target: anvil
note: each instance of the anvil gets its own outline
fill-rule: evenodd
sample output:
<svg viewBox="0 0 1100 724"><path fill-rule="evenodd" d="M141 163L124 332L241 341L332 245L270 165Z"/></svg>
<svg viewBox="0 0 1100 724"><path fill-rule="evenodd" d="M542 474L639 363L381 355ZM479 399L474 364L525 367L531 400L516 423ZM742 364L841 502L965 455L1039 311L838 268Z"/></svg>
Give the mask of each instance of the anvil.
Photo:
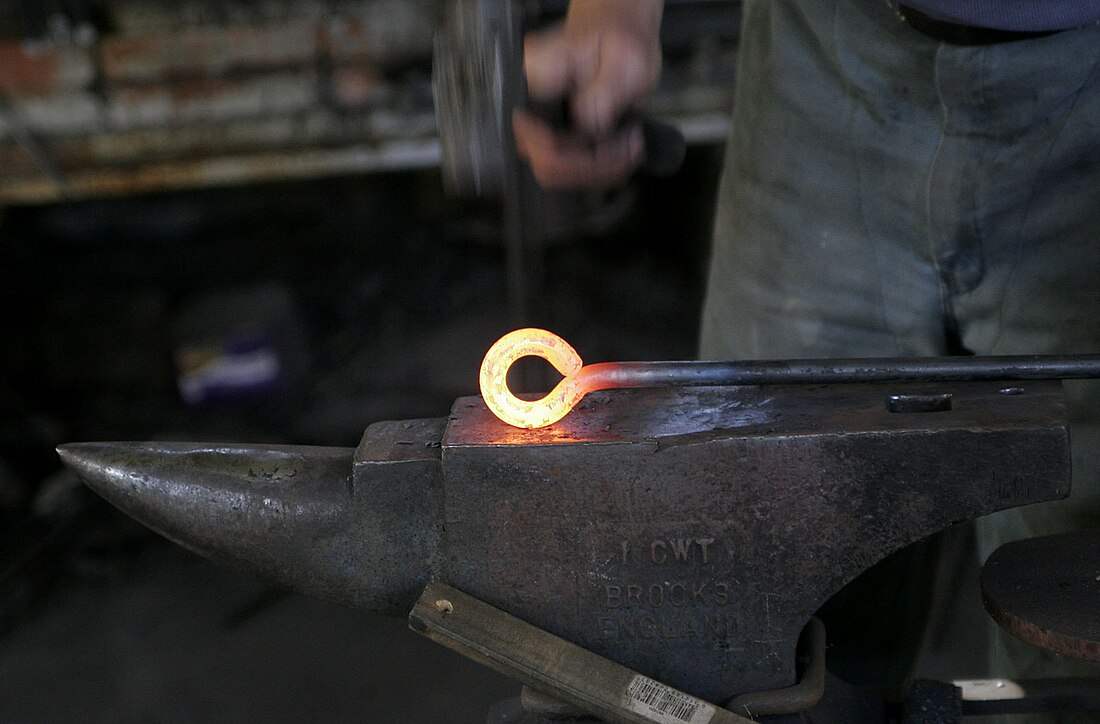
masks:
<svg viewBox="0 0 1100 724"><path fill-rule="evenodd" d="M1069 437L1060 382L1032 381L746 386L618 390L590 394L568 417L547 429L521 430L502 424L477 397L459 398L447 418L372 423L357 448L273 447L170 443L81 443L60 447L60 456L106 499L155 530L202 555L250 569L310 595L385 612L407 614L429 581L440 581L585 649L711 702L722 702L740 693L783 688L796 682L796 642L807 621L830 595L887 554L955 523L998 510L1068 496L1070 475Z"/></svg>

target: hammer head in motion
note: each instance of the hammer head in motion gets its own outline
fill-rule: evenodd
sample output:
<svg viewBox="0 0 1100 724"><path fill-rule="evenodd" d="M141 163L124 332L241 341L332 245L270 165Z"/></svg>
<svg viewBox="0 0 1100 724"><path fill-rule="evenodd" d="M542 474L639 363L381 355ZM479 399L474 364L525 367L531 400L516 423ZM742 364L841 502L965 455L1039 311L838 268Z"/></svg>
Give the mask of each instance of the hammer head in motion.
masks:
<svg viewBox="0 0 1100 724"><path fill-rule="evenodd" d="M441 143L441 170L446 191L455 196L498 197L516 182L520 164L512 132L512 115L515 108L526 108L560 131L570 128L564 104L540 103L530 108L524 71L523 35L531 18L525 18L525 4L514 0L450 0L446 5L446 21L434 39L432 85L437 127ZM645 151L641 172L651 176L670 176L680 169L685 157L687 143L679 129L631 110L618 120L620 127L640 125Z"/></svg>
<svg viewBox="0 0 1100 724"><path fill-rule="evenodd" d="M518 165L511 128L512 110L524 104L526 96L523 75L521 14L513 0L454 0L447 5L447 23L438 31L434 42L432 82L436 116L441 144L441 169L446 190L451 194L490 197L500 194L512 167Z"/></svg>
<svg viewBox="0 0 1100 724"><path fill-rule="evenodd" d="M303 591L353 605L406 614L429 579L441 580L546 631L704 699L719 701L743 692L781 688L795 682L795 643L808 618L835 591L888 553L957 522L1009 507L1062 497L1069 493L1069 441L1060 383L1036 382L1007 395L996 382L622 390L592 394L563 422L539 430L517 430L495 419L479 398L459 398L448 419L377 423L368 428L358 449L104 443L63 446L61 456L101 495L151 527L204 555L250 568Z"/></svg>

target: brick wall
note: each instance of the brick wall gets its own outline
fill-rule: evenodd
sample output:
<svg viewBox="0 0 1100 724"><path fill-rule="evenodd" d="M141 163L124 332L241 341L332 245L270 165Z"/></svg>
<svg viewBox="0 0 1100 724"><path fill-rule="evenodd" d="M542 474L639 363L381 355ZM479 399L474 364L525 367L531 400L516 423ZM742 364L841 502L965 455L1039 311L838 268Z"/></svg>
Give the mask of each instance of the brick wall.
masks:
<svg viewBox="0 0 1100 724"><path fill-rule="evenodd" d="M157 2L124 0L103 4L102 28L68 28L47 18L55 30L37 38L11 38L0 41L0 177L11 189L15 180L44 173L42 158L47 158L55 176L82 172L97 165L117 166L148 161L258 152L297 147L331 147L358 141L381 143L391 138L432 136L429 72L432 35L441 13L440 0L269 0L265 2ZM385 121L396 112L406 115L406 122L394 124ZM373 115L385 111L382 121L372 122Z"/></svg>
<svg viewBox="0 0 1100 724"><path fill-rule="evenodd" d="M395 165L431 163L435 133L430 86L431 37L441 21L445 0L85 0L71 5L87 9L68 20L54 15L25 19L11 8L27 4L0 0L0 17L12 27L40 28L34 37L0 37L0 203L129 192L216 182L220 173L228 181L352 171ZM724 106L730 93L726 80L708 86L708 68L730 64L730 54L703 43L690 64L665 63L670 83L654 106L664 112Z"/></svg>

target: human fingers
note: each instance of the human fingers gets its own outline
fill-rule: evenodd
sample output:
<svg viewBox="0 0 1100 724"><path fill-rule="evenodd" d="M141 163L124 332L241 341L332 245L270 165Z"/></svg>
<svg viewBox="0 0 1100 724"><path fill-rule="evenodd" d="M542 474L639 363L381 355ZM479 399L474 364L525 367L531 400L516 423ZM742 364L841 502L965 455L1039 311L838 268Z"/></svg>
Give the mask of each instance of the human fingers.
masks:
<svg viewBox="0 0 1100 724"><path fill-rule="evenodd" d="M519 155L527 161L540 185L547 189L569 189L609 187L620 183L630 176L643 160L643 140L640 128L632 127L600 141L594 142L579 136L560 133L526 111L518 110L513 114L513 130Z"/></svg>
<svg viewBox="0 0 1100 724"><path fill-rule="evenodd" d="M628 111L635 107L651 92L659 77L661 61L659 46L647 43L632 33L613 30L596 37L595 49L586 52L596 55L593 62L590 58L587 66L592 71L588 73L572 73L578 83L572 97L572 113L574 122L579 129L597 139L612 135L616 130L620 118ZM582 51L573 53L575 58L584 55Z"/></svg>
<svg viewBox="0 0 1100 724"><path fill-rule="evenodd" d="M546 30L530 33L524 38L524 66L527 82L527 91L530 98L537 101L557 100L568 96L578 84L578 75L589 75L594 72L595 58L591 49L585 47L593 44L580 42L565 33L563 26L559 25Z"/></svg>

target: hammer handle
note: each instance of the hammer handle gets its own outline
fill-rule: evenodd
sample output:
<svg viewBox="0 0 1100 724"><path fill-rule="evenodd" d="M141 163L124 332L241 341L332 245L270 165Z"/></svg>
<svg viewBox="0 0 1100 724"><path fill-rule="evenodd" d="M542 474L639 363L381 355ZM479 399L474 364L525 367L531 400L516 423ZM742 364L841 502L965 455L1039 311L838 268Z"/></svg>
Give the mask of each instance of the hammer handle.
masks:
<svg viewBox="0 0 1100 724"><path fill-rule="evenodd" d="M640 126L643 135L644 159L639 170L642 174L653 177L662 177L674 175L682 166L686 153L686 141L680 130L672 124L656 120L640 111L628 111L618 120L617 127L619 131L635 126ZM550 102L528 101L528 111L555 129L566 133L576 131L569 119L568 101L562 100Z"/></svg>
<svg viewBox="0 0 1100 724"><path fill-rule="evenodd" d="M642 116L640 120L644 139L645 157L641 169L642 174L654 177L664 177L674 175L682 166L686 153L686 141L680 130L673 125Z"/></svg>

